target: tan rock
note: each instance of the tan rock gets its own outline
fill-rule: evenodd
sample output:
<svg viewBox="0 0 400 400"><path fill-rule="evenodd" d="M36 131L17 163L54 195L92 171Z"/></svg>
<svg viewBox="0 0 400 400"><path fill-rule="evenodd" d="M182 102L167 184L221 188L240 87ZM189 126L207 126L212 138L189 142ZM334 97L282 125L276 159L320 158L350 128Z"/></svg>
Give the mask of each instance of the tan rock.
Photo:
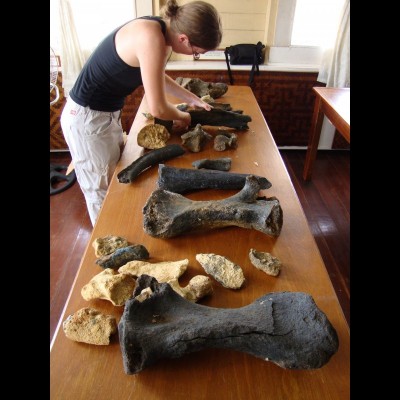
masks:
<svg viewBox="0 0 400 400"><path fill-rule="evenodd" d="M189 259L185 259L177 261L170 261L154 263L138 260L131 261L127 263L123 266L118 269L119 273L129 274L133 276L137 277L143 274L146 274L155 278L159 282L168 282L169 280L178 279L186 270L189 263Z"/></svg>
<svg viewBox="0 0 400 400"><path fill-rule="evenodd" d="M115 317L103 314L95 309L91 308L82 308L73 314L69 315L63 323L63 329L66 337L74 341L97 345L108 345L110 342L110 336L117 332L117 323Z"/></svg>
<svg viewBox="0 0 400 400"><path fill-rule="evenodd" d="M201 265L208 274L212 276L220 283L225 287L233 289L238 289L242 286L245 281L245 278L242 270L240 266L234 263L225 257L211 253L207 254L201 253L196 255L196 259Z"/></svg>
<svg viewBox="0 0 400 400"><path fill-rule="evenodd" d="M179 284L178 279L174 279L169 281L168 282L174 290L180 295L189 301L196 302L206 295L210 295L213 291L212 282L210 278L206 276L202 275L197 275L191 279L186 287L181 287Z"/></svg>
<svg viewBox="0 0 400 400"><path fill-rule="evenodd" d="M257 268L272 276L276 276L280 273L280 269L282 265L281 261L267 252L259 252L254 249L250 249L249 258L252 264Z"/></svg>
<svg viewBox="0 0 400 400"><path fill-rule="evenodd" d="M110 268L108 268L103 271L92 278L89 283L82 288L81 293L83 298L88 301L94 299L102 299L111 301L112 304L116 306L122 306L132 296L134 287L136 282L132 275L126 274L120 274L116 271Z"/></svg>
<svg viewBox="0 0 400 400"><path fill-rule="evenodd" d="M128 246L128 241L124 238L120 236L108 235L108 236L97 238L91 243L94 248L96 257L102 257L111 254L116 250L120 248Z"/></svg>

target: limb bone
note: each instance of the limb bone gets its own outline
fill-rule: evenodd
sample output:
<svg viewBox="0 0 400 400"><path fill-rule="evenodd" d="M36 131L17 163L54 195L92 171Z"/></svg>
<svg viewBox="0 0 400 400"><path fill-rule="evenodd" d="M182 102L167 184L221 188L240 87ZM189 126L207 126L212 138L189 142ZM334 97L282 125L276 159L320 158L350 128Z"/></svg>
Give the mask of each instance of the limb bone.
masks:
<svg viewBox="0 0 400 400"><path fill-rule="evenodd" d="M154 191L147 201L143 209L144 219L144 231L154 237L165 238L177 236L184 233L207 230L229 226L237 226L249 229L254 229L272 236L279 236L283 220L282 210L278 199L273 197L266 200L262 199L258 200L257 196L260 186L255 176L248 176L244 187L238 194L222 200L202 201L194 201L186 198L182 195L159 189Z"/></svg>
<svg viewBox="0 0 400 400"><path fill-rule="evenodd" d="M155 149L149 152L138 158L131 164L127 167L118 173L117 177L120 183L130 183L142 172L148 168L159 163L184 154L185 150L181 146L177 144L171 144L166 146L159 149Z"/></svg>
<svg viewBox="0 0 400 400"><path fill-rule="evenodd" d="M247 306L229 309L209 307L188 301L179 295L166 283L159 283L150 276L142 275L137 281L132 298L127 301L118 328L124 368L126 374L135 374L164 358L177 358L189 353L209 348L225 348L243 352L274 363L283 368L292 369L316 369L326 364L337 351L339 343L336 331L324 313L319 309L310 295L302 292L278 292L266 294ZM144 290L147 296L142 296L141 301L136 298Z"/></svg>
<svg viewBox="0 0 400 400"><path fill-rule="evenodd" d="M159 164L157 187L161 189L176 193L185 193L193 190L213 188L214 189L243 189L246 182L246 177L250 176L250 174L243 174L226 172L215 170L190 169L167 166L163 164ZM266 178L253 175L257 181L261 189L269 189L272 185Z"/></svg>

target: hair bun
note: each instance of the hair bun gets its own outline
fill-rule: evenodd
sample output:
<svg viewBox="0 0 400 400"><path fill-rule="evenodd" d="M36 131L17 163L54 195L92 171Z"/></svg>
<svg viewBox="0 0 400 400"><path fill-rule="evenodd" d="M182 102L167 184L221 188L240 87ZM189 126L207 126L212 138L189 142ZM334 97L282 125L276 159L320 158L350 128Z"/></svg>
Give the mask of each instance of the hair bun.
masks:
<svg viewBox="0 0 400 400"><path fill-rule="evenodd" d="M168 18L175 17L177 14L180 7L177 3L176 0L168 0L165 5L163 11L163 15Z"/></svg>

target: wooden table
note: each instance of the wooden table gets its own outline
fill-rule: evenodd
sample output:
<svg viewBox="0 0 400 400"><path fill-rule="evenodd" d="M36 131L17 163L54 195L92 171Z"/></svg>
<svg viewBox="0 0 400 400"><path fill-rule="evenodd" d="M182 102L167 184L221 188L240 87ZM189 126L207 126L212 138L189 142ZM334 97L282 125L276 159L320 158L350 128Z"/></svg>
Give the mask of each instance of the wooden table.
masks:
<svg viewBox="0 0 400 400"><path fill-rule="evenodd" d="M143 232L142 208L155 187L159 169L153 167L142 173L132 184L120 184L115 175L135 160L143 151L136 143L136 134L143 121L141 112L145 110L142 103L129 135L127 143L85 252L51 347L50 368L50 382L51 400L66 400L191 399L265 399L344 400L349 398L350 335L348 326L293 186L272 136L250 88L243 86L232 86L219 101L228 103L252 117L249 130L237 132L239 148L222 152L213 151L211 140L201 153L187 153L164 163L172 166L190 168L192 161L203 158L232 157L232 172L251 173L264 176L271 181L273 187L261 191L260 195L275 196L279 199L283 210L283 227L279 237L274 238L257 231L236 227L229 227L203 233L184 235L169 239L156 239ZM195 275L206 274L195 258L196 253L213 253L225 256L242 267L246 280L245 286L238 290L225 289L215 281L213 294L199 303L214 307L236 308L247 305L263 295L274 291L302 291L312 295L317 305L327 316L337 331L339 339L339 348L326 365L316 370L285 370L274 364L244 353L223 349L208 349L175 359L165 359L135 375L124 374L118 335L113 335L110 346L97 346L71 341L64 335L61 324L69 315L84 307L92 307L120 319L123 309L103 300L86 302L81 295L81 288L103 269L95 264L96 258L91 244L94 239L110 234L123 236L133 243L143 244L149 251L152 262L189 259L189 268L179 280L182 287ZM282 261L283 265L279 277L270 276L252 266L248 256L250 248L271 253ZM206 190L184 195L194 200L222 199L233 195L237 191L219 190ZM174 135L169 142L181 143L180 135Z"/></svg>
<svg viewBox="0 0 400 400"><path fill-rule="evenodd" d="M313 90L316 94L314 109L311 126L305 164L303 172L303 179L307 181L311 179L313 165L316 158L324 114L350 144L350 88L313 87Z"/></svg>

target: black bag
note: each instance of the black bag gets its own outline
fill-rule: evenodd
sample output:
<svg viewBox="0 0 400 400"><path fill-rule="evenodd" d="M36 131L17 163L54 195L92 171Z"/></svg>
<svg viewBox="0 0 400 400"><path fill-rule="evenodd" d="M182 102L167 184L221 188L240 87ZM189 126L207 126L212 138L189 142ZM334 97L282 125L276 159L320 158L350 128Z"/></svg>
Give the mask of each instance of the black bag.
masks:
<svg viewBox="0 0 400 400"><path fill-rule="evenodd" d="M256 44L239 44L227 47L226 46L225 52L225 56L230 80L230 84L233 85L233 78L231 70L229 65L252 65L249 78L248 84L250 85L253 83L255 70L259 76L259 69L258 65L264 61L264 55L263 50L266 46L259 42Z"/></svg>

